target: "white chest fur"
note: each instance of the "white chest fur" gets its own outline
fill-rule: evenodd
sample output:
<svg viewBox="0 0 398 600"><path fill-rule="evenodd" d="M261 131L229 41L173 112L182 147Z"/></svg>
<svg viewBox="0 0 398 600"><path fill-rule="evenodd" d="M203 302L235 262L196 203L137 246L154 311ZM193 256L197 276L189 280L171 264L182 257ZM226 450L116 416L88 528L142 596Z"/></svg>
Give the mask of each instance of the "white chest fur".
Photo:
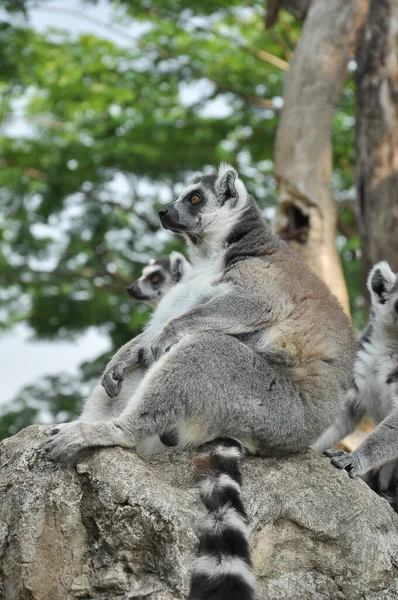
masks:
<svg viewBox="0 0 398 600"><path fill-rule="evenodd" d="M398 400L396 386L387 384L388 374L397 367L398 359L398 348L390 348L380 339L372 339L371 343L365 343L363 347L359 350L355 364L354 371L355 381L360 393L359 396L362 402L366 405L368 414L373 417L376 422L379 422L389 414L393 407L398 406Z"/></svg>
<svg viewBox="0 0 398 600"><path fill-rule="evenodd" d="M184 314L199 304L204 300L219 293L225 288L225 284L220 284L216 285L222 273L222 268L223 262L221 258L216 261L202 261L200 265L194 266L183 278L161 301L149 321L145 329L144 335L145 335L146 346L150 345L160 334L164 328L170 321Z"/></svg>

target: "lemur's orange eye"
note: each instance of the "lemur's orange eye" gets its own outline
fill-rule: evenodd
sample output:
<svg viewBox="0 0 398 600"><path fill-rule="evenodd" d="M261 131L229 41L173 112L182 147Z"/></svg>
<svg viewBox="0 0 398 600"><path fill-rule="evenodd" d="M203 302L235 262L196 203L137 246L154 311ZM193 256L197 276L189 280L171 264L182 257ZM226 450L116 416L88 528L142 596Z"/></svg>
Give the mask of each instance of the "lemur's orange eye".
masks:
<svg viewBox="0 0 398 600"><path fill-rule="evenodd" d="M158 281L160 280L158 275L153 275L151 278L152 283L156 284L156 283L160 282Z"/></svg>
<svg viewBox="0 0 398 600"><path fill-rule="evenodd" d="M196 194L192 196L190 200L191 202L191 204L195 205L199 203L200 201L200 197Z"/></svg>

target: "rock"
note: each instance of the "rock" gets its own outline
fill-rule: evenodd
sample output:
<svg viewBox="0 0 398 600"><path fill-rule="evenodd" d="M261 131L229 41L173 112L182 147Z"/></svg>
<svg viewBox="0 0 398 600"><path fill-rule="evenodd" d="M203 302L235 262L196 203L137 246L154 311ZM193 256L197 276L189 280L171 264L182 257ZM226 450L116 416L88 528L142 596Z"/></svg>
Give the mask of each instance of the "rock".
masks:
<svg viewBox="0 0 398 600"><path fill-rule="evenodd" d="M88 452L73 468L47 462L42 449L49 427L32 426L0 444L0 599L5 600L139 599L152 600L182 600L186 595L196 538L195 533L199 516L203 513L193 481L192 454L171 451L150 460L143 460L134 453L118 448ZM283 459L247 458L244 467L244 500L252 522L252 551L258 582L258 598L262 600L385 600L398 598L398 516L360 480L350 480L347 475L334 469L326 458L309 453Z"/></svg>

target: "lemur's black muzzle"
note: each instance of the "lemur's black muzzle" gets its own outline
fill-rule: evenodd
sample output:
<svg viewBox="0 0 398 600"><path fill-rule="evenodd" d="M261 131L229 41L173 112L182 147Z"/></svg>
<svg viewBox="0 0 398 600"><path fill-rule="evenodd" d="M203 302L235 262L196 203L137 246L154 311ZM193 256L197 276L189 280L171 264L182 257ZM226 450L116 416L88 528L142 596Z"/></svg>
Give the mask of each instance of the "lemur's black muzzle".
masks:
<svg viewBox="0 0 398 600"><path fill-rule="evenodd" d="M133 283L127 287L127 291L130 297L131 297L137 300L145 300L146 296L142 293L138 286L137 282Z"/></svg>
<svg viewBox="0 0 398 600"><path fill-rule="evenodd" d="M171 204L158 211L158 212L162 226L166 229L174 231L180 231L185 229L184 225L180 222L180 218L178 212L174 206Z"/></svg>

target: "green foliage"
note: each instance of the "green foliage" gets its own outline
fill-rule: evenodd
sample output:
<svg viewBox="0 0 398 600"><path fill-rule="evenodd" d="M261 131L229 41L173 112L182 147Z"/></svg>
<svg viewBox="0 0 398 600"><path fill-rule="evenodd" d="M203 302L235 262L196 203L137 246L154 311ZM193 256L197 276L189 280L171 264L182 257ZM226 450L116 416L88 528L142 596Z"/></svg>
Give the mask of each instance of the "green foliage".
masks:
<svg viewBox="0 0 398 600"><path fill-rule="evenodd" d="M6 330L22 320L29 324L38 338L71 339L93 325L106 332L115 348L137 333L147 315L140 306L133 306L124 289L138 274L149 257L181 248L180 241L158 231L157 209L175 195L178 184L194 172L207 170L224 159L239 167L250 190L264 208L275 204L276 194L272 171L273 145L283 89L283 66L291 57L301 26L285 13L271 32L263 29L263 0L239 1L141 0L115 2L119 22L112 28L120 38L120 46L92 34L79 35L51 30L42 35L11 13L8 21L0 25L0 202L0 328ZM74 416L87 382L102 370L106 357L102 355L94 365L81 367L81 380L51 378L25 389L2 419L0 438L47 413L54 419ZM353 86L349 81L333 126L336 196L346 202L353 184ZM22 106L25 132L13 133L13 120ZM8 9L29 8L29 3L8 1ZM346 273L359 266L352 251ZM349 284L352 297L358 296L358 282Z"/></svg>
<svg viewBox="0 0 398 600"><path fill-rule="evenodd" d="M51 414L51 422L63 422L73 419L78 415L80 406L83 399L80 382L76 381L76 377L64 374L46 377L36 384L24 387L13 402L8 411L3 414L0 420L0 439L16 433L21 429L35 422L42 421L47 421Z"/></svg>

